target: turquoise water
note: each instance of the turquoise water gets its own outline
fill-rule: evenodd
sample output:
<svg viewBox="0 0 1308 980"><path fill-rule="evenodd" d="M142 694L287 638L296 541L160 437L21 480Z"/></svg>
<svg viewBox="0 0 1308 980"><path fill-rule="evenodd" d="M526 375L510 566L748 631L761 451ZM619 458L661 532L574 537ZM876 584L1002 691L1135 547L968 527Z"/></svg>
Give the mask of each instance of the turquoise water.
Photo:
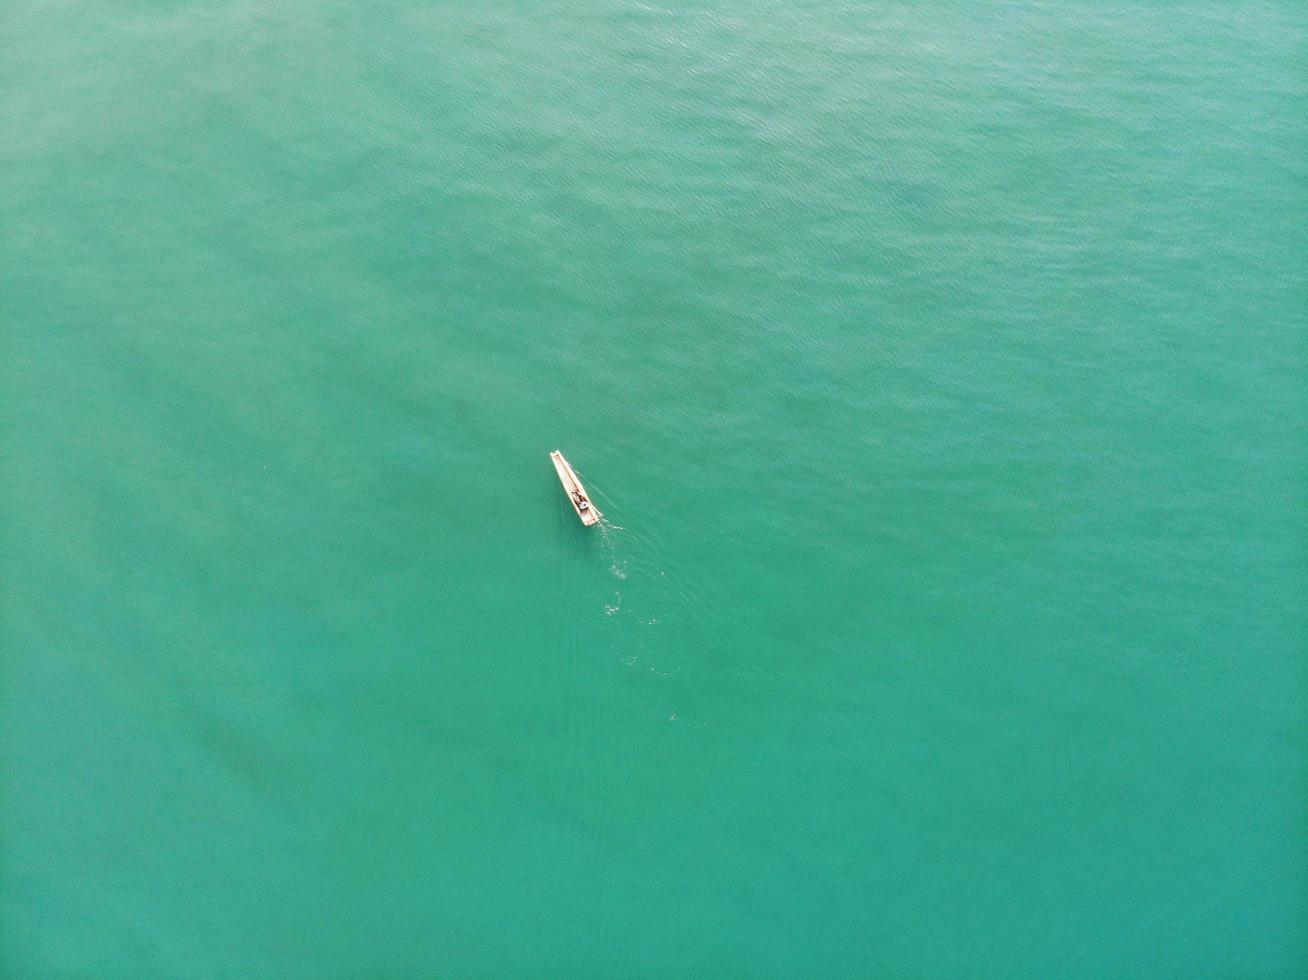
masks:
<svg viewBox="0 0 1308 980"><path fill-rule="evenodd" d="M393 4L15 0L0 13L1 673L0 970L14 977L81 976L1303 976L1308 968L1308 463L1308 13L1301 4L645 2ZM576 464L611 523L587 532L565 502L546 454L557 447Z"/></svg>

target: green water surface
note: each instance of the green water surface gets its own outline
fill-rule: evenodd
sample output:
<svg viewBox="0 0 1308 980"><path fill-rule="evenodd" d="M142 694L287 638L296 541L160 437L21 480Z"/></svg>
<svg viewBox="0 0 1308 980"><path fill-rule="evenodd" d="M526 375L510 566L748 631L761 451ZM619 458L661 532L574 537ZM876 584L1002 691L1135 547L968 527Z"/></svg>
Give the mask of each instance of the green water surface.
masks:
<svg viewBox="0 0 1308 980"><path fill-rule="evenodd" d="M772 0L441 2L8 0L0 19L0 972L13 977L1291 977L1308 973L1308 13L1302 3ZM546 454L557 447L577 465L611 524L583 530L562 495Z"/></svg>

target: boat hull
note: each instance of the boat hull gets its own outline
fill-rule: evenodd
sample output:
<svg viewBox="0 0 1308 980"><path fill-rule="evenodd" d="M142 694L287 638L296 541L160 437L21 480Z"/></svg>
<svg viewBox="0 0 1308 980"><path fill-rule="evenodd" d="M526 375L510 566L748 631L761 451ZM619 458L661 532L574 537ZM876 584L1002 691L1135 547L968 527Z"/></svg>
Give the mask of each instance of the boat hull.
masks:
<svg viewBox="0 0 1308 980"><path fill-rule="evenodd" d="M587 526L592 526L600 522L602 516L569 463L558 450L550 452L550 457L565 492L565 495L582 523ZM579 492L587 506L583 509L576 497L574 491Z"/></svg>

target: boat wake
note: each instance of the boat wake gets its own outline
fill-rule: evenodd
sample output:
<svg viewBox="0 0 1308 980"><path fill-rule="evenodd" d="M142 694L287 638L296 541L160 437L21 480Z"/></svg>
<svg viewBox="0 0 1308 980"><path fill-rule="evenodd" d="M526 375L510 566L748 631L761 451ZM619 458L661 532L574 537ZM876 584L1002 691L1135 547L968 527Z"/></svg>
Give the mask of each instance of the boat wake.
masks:
<svg viewBox="0 0 1308 980"><path fill-rule="evenodd" d="M591 557L604 564L591 568L595 590L591 615L577 624L581 641L595 652L621 665L628 676L627 693L650 720L702 729L706 722L686 710L683 687L686 682L681 640L688 611L694 620L698 590L685 584L674 560L670 565L659 538L640 527L630 528L605 517L588 529L594 549ZM606 510L621 511L599 486L590 485L595 502Z"/></svg>

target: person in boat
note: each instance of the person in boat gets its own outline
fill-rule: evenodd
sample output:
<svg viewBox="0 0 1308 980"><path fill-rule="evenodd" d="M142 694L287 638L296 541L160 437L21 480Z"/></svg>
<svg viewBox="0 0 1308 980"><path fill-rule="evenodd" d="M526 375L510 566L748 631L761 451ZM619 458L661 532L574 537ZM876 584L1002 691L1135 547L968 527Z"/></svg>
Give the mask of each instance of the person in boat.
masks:
<svg viewBox="0 0 1308 980"><path fill-rule="evenodd" d="M579 489L574 489L572 492L577 505L580 510L584 510L588 509L588 502Z"/></svg>

